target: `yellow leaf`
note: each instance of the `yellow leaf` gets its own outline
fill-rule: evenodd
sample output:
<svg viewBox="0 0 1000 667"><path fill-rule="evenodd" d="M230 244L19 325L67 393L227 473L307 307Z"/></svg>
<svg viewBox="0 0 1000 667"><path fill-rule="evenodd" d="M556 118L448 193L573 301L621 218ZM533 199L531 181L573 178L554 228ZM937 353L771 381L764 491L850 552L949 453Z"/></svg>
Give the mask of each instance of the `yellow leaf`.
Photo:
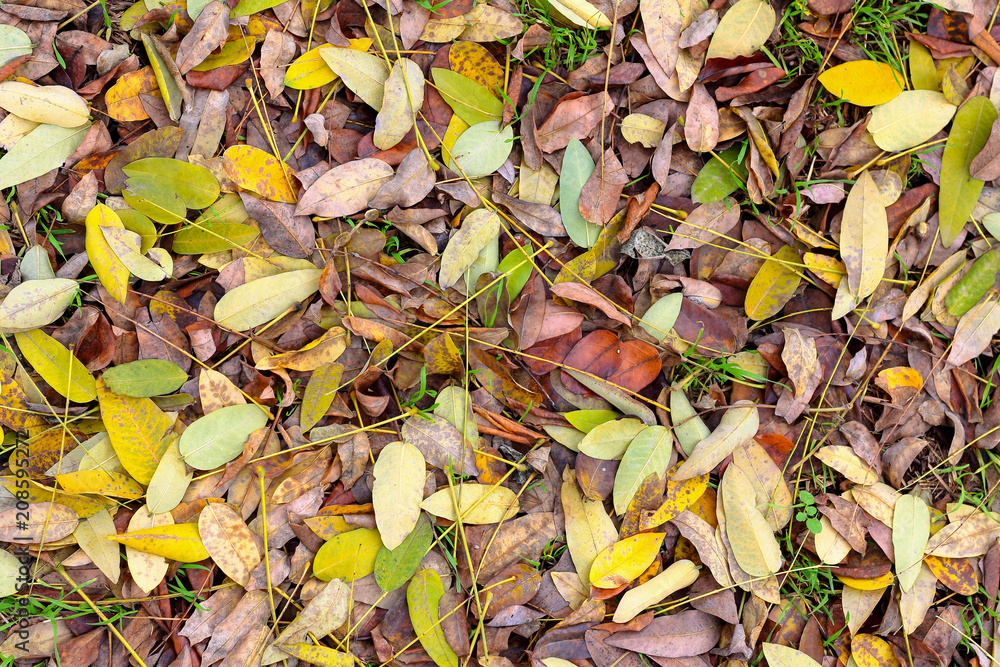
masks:
<svg viewBox="0 0 1000 667"><path fill-rule="evenodd" d="M175 122L180 119L183 98L183 94L177 82L174 78L163 57L158 50L153 38L143 33L141 37L163 99L166 105L169 116Z"/></svg>
<svg viewBox="0 0 1000 667"><path fill-rule="evenodd" d="M584 498L577 487L571 470L568 466L564 469L561 499L565 520L567 547L581 582L585 588L589 589L591 567L598 554L610 547L617 541L618 532L612 520L604 508L603 501Z"/></svg>
<svg viewBox="0 0 1000 667"><path fill-rule="evenodd" d="M162 98L152 67L145 67L135 72L127 73L118 78L115 84L105 93L105 100L109 117L119 121L141 121L149 118L140 100L140 95L144 94Z"/></svg>
<svg viewBox="0 0 1000 667"><path fill-rule="evenodd" d="M451 70L476 82L493 92L503 89L504 71L492 54L480 44L470 41L460 41L451 45L448 52L449 65Z"/></svg>
<svg viewBox="0 0 1000 667"><path fill-rule="evenodd" d="M370 574L374 571L376 557L383 545L378 531L371 529L357 529L334 537L321 546L313 561L313 574L320 580L329 581L335 578L350 582Z"/></svg>
<svg viewBox="0 0 1000 667"><path fill-rule="evenodd" d="M240 188L253 192L268 200L286 203L295 203L297 199L291 183L291 173L286 165L264 151L248 145L236 145L227 149L223 155L226 175Z"/></svg>
<svg viewBox="0 0 1000 667"><path fill-rule="evenodd" d="M152 281L162 281L170 275L164 268L143 255L140 251L142 239L139 234L126 229L114 227L107 227L101 229L107 244L130 273L143 280ZM173 264L168 253L167 261ZM162 251L162 249L157 248L150 251L157 250Z"/></svg>
<svg viewBox="0 0 1000 667"><path fill-rule="evenodd" d="M969 596L974 595L978 590L979 586L976 568L972 559L964 558L952 558L933 556L925 556L922 563L932 572L937 580L960 595ZM920 563L916 567L919 572Z"/></svg>
<svg viewBox="0 0 1000 667"><path fill-rule="evenodd" d="M809 270L816 274L820 279L834 287L839 287L841 281L846 273L846 270L842 262L830 256L807 252L803 256L803 262Z"/></svg>
<svg viewBox="0 0 1000 667"><path fill-rule="evenodd" d="M667 126L660 120L646 114L634 113L625 117L620 126L623 137L630 143L638 143L647 148L654 148L659 145Z"/></svg>
<svg viewBox="0 0 1000 667"><path fill-rule="evenodd" d="M281 632L273 644L266 649L261 660L254 664L270 665L286 657L285 650L287 646L304 642L310 632L315 637L324 637L344 625L349 617L353 595L353 587L339 580L335 579L319 588L319 592L314 595L305 606Z"/></svg>
<svg viewBox="0 0 1000 667"><path fill-rule="evenodd" d="M833 528L832 523L827 516L821 516L820 521L822 529L820 533L815 535L816 552L822 562L828 565L835 565L839 563L848 555L851 550L850 544Z"/></svg>
<svg viewBox="0 0 1000 667"><path fill-rule="evenodd" d="M147 505L150 512L154 514L158 514L170 512L180 503L193 477L193 473L187 472L187 467L181 458L176 437L167 436L169 443L149 483L146 493Z"/></svg>
<svg viewBox="0 0 1000 667"><path fill-rule="evenodd" d="M241 35L223 44L218 54L214 53L192 68L193 71L203 72L222 67L235 65L248 60L256 45L257 40L248 35Z"/></svg>
<svg viewBox="0 0 1000 667"><path fill-rule="evenodd" d="M799 258L797 251L785 244L772 257L766 260L752 280L746 294L745 305L747 316L755 320L763 320L777 315L793 295L801 282L801 277L796 271Z"/></svg>
<svg viewBox="0 0 1000 667"><path fill-rule="evenodd" d="M657 604L673 593L693 584L698 577L699 567L689 560L681 560L675 562L662 572L648 581L626 592L620 601L613 617L614 623L627 623L646 609Z"/></svg>
<svg viewBox="0 0 1000 667"><path fill-rule="evenodd" d="M126 397L113 394L100 379L97 384L97 392L103 420L112 444L124 468L139 484L148 485L168 445L163 435L173 426L173 420L158 408L150 399Z"/></svg>
<svg viewBox="0 0 1000 667"><path fill-rule="evenodd" d="M291 63L286 70L284 81L285 86L299 90L308 90L318 88L333 82L337 79L337 75L328 67L318 51L328 45L324 44L304 53ZM373 40L369 38L349 39L350 48L360 51L366 51L371 47Z"/></svg>
<svg viewBox="0 0 1000 667"><path fill-rule="evenodd" d="M454 145L459 136L469 129L470 125L465 121L456 113L452 115L442 140L442 155L449 156L451 155Z"/></svg>
<svg viewBox="0 0 1000 667"><path fill-rule="evenodd" d="M797 650L783 645L771 643L763 643L762 646L763 653L770 667L821 667L819 663L806 654Z"/></svg>
<svg viewBox="0 0 1000 667"><path fill-rule="evenodd" d="M81 520L73 534L78 544L91 560L109 580L113 584L117 583L121 574L120 546L109 539L117 533L113 519L107 508L92 516Z"/></svg>
<svg viewBox="0 0 1000 667"><path fill-rule="evenodd" d="M161 556L167 559L187 563L193 563L207 559L210 555L202 542L197 523L182 523L150 527L109 537L114 541L142 552Z"/></svg>
<svg viewBox="0 0 1000 667"><path fill-rule="evenodd" d="M320 645L313 645L301 643L294 644L283 644L281 649L303 662L322 667L352 667L355 659L350 653L346 653Z"/></svg>
<svg viewBox="0 0 1000 667"><path fill-rule="evenodd" d="M722 58L731 59L740 56L750 56L757 52L770 36L775 27L776 15L770 4L761 0L740 0L723 15L712 37L707 54L707 58Z"/></svg>
<svg viewBox="0 0 1000 667"><path fill-rule="evenodd" d="M755 577L763 577L772 575L779 570L782 560L780 548L771 530L770 526L756 506L754 488L741 470L735 466L730 466L726 470L720 485L720 490L725 515L726 535L729 540L735 558L740 567L748 574Z"/></svg>
<svg viewBox="0 0 1000 667"><path fill-rule="evenodd" d="M53 389L73 402L84 403L91 401L96 397L96 383L90 373L81 361L59 342L39 329L15 334L15 338L21 352L34 369Z"/></svg>
<svg viewBox="0 0 1000 667"><path fill-rule="evenodd" d="M858 667L899 667L899 662L891 645L883 639L870 634L858 634L851 638L850 646L851 656Z"/></svg>
<svg viewBox="0 0 1000 667"><path fill-rule="evenodd" d="M65 538L76 530L79 520L78 514L72 508L53 502L32 502L26 510L20 510L14 507L0 512L0 541L9 542L50 543Z"/></svg>
<svg viewBox="0 0 1000 667"><path fill-rule="evenodd" d="M420 451L411 444L398 441L385 445L373 467L374 483L372 489L372 501L374 506L376 522L385 549L393 550L401 544L414 528L420 515L420 510L426 472L425 460Z"/></svg>
<svg viewBox="0 0 1000 667"><path fill-rule="evenodd" d="M376 55L352 49L327 45L319 53L327 64L341 79L346 87L352 91L367 104L377 111L381 110L384 98L384 85L390 73L389 68L381 58Z"/></svg>
<svg viewBox="0 0 1000 667"><path fill-rule="evenodd" d="M876 379L877 383L889 393L901 387L907 387L917 389L923 388L923 381L918 371L912 368L900 366L886 369L880 371Z"/></svg>
<svg viewBox="0 0 1000 667"><path fill-rule="evenodd" d="M893 580L893 576L891 572L886 573L870 579L859 579L838 575L836 575L839 580L847 586L862 591L872 591L883 590L891 584Z"/></svg>
<svg viewBox="0 0 1000 667"><path fill-rule="evenodd" d="M910 76L914 89L919 90L938 91L939 81L936 70L935 61L928 48L916 41L910 41L908 63L910 71Z"/></svg>
<svg viewBox="0 0 1000 667"><path fill-rule="evenodd" d="M439 607L440 601L444 594L444 586L438 573L433 570L426 569L417 572L411 580L406 591L407 605L414 631L423 648L439 667L460 667L458 657L448 643L442 628Z"/></svg>
<svg viewBox="0 0 1000 667"><path fill-rule="evenodd" d="M143 552L126 545L125 554L129 572L137 586L147 594L157 587L166 574L169 566L164 557ZM138 509L133 515L128 525L128 531L133 532L148 528L170 525L174 524L173 518L169 512L157 513L150 513L149 508L145 506Z"/></svg>
<svg viewBox="0 0 1000 667"><path fill-rule="evenodd" d="M757 509L762 513L773 531L778 531L788 523L792 516L793 499L790 491L784 479L781 468L777 466L764 449L754 439L749 439L733 451L733 462L745 475L755 492Z"/></svg>
<svg viewBox="0 0 1000 667"><path fill-rule="evenodd" d="M934 575L926 565L921 565L916 583L909 591L901 592L899 604L903 629L908 634L913 634L923 621L936 596L937 586L937 580Z"/></svg>
<svg viewBox="0 0 1000 667"><path fill-rule="evenodd" d="M859 299L872 295L883 277L889 247L888 228L886 209L877 185L867 169L860 176L848 194L841 224L841 254L846 269L850 293Z"/></svg>
<svg viewBox="0 0 1000 667"><path fill-rule="evenodd" d="M336 361L347 348L350 342L350 335L341 327L332 327L321 336L298 350L267 357L259 361L255 367L261 370L271 370L275 368L283 368L296 371L312 371L322 366Z"/></svg>
<svg viewBox="0 0 1000 667"><path fill-rule="evenodd" d="M347 523L343 516L337 515L320 515L315 517L311 517L304 520L305 524L322 539L327 540L331 539L337 535L357 529L357 526Z"/></svg>
<svg viewBox="0 0 1000 667"><path fill-rule="evenodd" d="M707 489L709 477L708 472L685 480L677 481L672 479L682 463L677 461L665 474L667 481L662 503L658 508L642 518L640 526L644 529L652 528L661 525L674 518L689 508L702 497Z"/></svg>
<svg viewBox="0 0 1000 667"><path fill-rule="evenodd" d="M816 457L825 464L844 475L847 479L857 484L868 486L878 482L879 478L870 464L866 462L854 453L850 446L825 446L815 452Z"/></svg>
<svg viewBox="0 0 1000 667"><path fill-rule="evenodd" d="M287 87L298 90L308 90L324 86L336 80L337 76L326 64L318 52L327 44L323 44L304 53L291 63L286 70L283 84Z"/></svg>
<svg viewBox="0 0 1000 667"><path fill-rule="evenodd" d="M384 85L384 95L383 104L377 116L373 138L373 145L382 150L387 150L397 145L411 129L415 120L415 112L421 108L424 100L425 79L419 66L410 59L400 58L393 64L389 76Z"/></svg>
<svg viewBox="0 0 1000 667"><path fill-rule="evenodd" d="M251 571L261 562L262 558L249 528L238 513L228 505L220 503L208 503L199 515L198 528L202 542L212 559L225 574L242 586L247 586Z"/></svg>
<svg viewBox="0 0 1000 667"><path fill-rule="evenodd" d="M87 493L129 499L137 499L142 497L144 492L142 486L126 475L115 471L108 472L101 470L80 470L75 472L57 475L56 482L65 491L72 494Z"/></svg>
<svg viewBox="0 0 1000 667"><path fill-rule="evenodd" d="M598 9L584 0L550 0L549 7L557 19L566 24L577 28L590 29L607 29L612 27L611 21Z"/></svg>
<svg viewBox="0 0 1000 667"><path fill-rule="evenodd" d="M519 504L513 491L505 487L470 483L463 483L454 485L454 498L451 488L445 488L433 494L421 503L421 508L435 516L453 521L457 520L455 512L455 501L456 502L464 524L492 524L514 517L519 509Z"/></svg>
<svg viewBox="0 0 1000 667"><path fill-rule="evenodd" d="M16 81L0 81L0 108L21 118L39 123L46 123L68 128L78 127L89 120L89 108L85 100L75 92L63 86L38 86Z"/></svg>
<svg viewBox="0 0 1000 667"><path fill-rule="evenodd" d="M889 102L903 91L903 76L887 64L868 60L859 60L846 62L823 72L819 77L819 82L833 95L855 105L869 107Z"/></svg>
<svg viewBox="0 0 1000 667"><path fill-rule="evenodd" d="M64 493L30 480L27 488L17 486L18 479L12 476L0 477L0 484L12 493L20 493L28 496L22 500L31 503L39 503L52 502L67 507L81 517L90 516L104 508L117 506L117 501Z"/></svg>
<svg viewBox="0 0 1000 667"><path fill-rule="evenodd" d="M624 539L607 548L598 555L590 570L590 583L597 588L616 588L634 580L646 570L656 557L664 538L665 533L642 533Z"/></svg>
<svg viewBox="0 0 1000 667"><path fill-rule="evenodd" d="M325 414L332 404L340 385L344 369L342 364L330 363L316 368L312 373L303 395L300 416L300 426L303 432L308 432Z"/></svg>
<svg viewBox="0 0 1000 667"><path fill-rule="evenodd" d="M113 210L102 204L97 204L86 217L85 222L86 235L85 244L88 258L100 282L112 297L120 303L124 303L127 295L129 274L127 267L121 262L112 250L105 239L101 227L125 227L118 216Z"/></svg>
<svg viewBox="0 0 1000 667"><path fill-rule="evenodd" d="M759 415L757 407L747 401L738 401L725 412L717 428L697 445L688 459L682 463L673 477L677 482L711 472L721 462L740 444L755 435L759 427Z"/></svg>

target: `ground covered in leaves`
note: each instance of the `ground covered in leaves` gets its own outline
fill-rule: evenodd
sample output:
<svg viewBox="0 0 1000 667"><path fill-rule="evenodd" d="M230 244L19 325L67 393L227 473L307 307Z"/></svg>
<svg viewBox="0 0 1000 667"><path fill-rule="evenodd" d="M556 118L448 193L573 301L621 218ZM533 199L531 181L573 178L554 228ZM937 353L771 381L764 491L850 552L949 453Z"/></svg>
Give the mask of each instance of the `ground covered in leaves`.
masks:
<svg viewBox="0 0 1000 667"><path fill-rule="evenodd" d="M894 3L884 0L493 0L16 0L0 5L0 384L0 655L5 665L178 667L284 665L458 667L984 666L1000 656L1000 376L995 337L1000 327L1000 25L991 0Z"/></svg>

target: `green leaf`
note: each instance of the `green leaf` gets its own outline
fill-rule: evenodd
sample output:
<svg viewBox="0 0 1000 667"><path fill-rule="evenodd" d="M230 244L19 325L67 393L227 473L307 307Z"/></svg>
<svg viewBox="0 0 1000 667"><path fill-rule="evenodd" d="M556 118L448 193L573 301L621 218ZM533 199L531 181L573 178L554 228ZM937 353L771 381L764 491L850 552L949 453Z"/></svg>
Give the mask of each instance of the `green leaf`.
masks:
<svg viewBox="0 0 1000 667"><path fill-rule="evenodd" d="M596 426L585 435L579 445L579 451L593 458L604 460L613 460L621 458L634 438L647 427L640 420L631 418L604 422Z"/></svg>
<svg viewBox="0 0 1000 667"><path fill-rule="evenodd" d="M497 266L497 270L502 273L513 270L506 283L508 297L512 301L519 295L530 278L533 270L533 265L524 249L520 246L515 246Z"/></svg>
<svg viewBox="0 0 1000 667"><path fill-rule="evenodd" d="M980 301L995 284L996 277L1000 271L1000 248L994 248L976 259L969 271L958 281L945 297L945 304L949 313L956 317L961 317Z"/></svg>
<svg viewBox="0 0 1000 667"><path fill-rule="evenodd" d="M588 433L601 424L618 418L622 415L616 411L608 410L576 410L564 414L564 416L570 424L578 430L584 433Z"/></svg>
<svg viewBox="0 0 1000 667"><path fill-rule="evenodd" d="M142 174L151 176L173 188L184 202L187 208L196 209L203 209L213 204L219 196L220 186L215 176L205 167L170 158L158 158L154 157L141 159L131 163L122 169L130 177Z"/></svg>
<svg viewBox="0 0 1000 667"><path fill-rule="evenodd" d="M180 196L168 183L162 182L159 178L146 174L140 174L128 178L123 194L127 203L135 209L155 221L166 224L173 224L185 222L187 208Z"/></svg>
<svg viewBox="0 0 1000 667"><path fill-rule="evenodd" d="M670 430L662 426L649 426L637 434L632 440L625 452L616 475L613 490L613 498L615 510L618 515L623 515L632 499L642 483L648 476L655 473L661 477L665 475L671 455L673 440Z"/></svg>
<svg viewBox="0 0 1000 667"><path fill-rule="evenodd" d="M171 511L180 503L193 477L193 473L188 471L187 467L180 455L176 437L171 437L172 441L167 448L149 483L146 493L147 508L151 514L159 514Z"/></svg>
<svg viewBox="0 0 1000 667"><path fill-rule="evenodd" d="M495 173L505 162L513 149L514 141L513 127L509 125L501 129L496 121L490 120L473 125L459 136L448 155L448 164L449 168L471 179L485 176Z"/></svg>
<svg viewBox="0 0 1000 667"><path fill-rule="evenodd" d="M13 26L7 25L0 25L0 66L5 65L23 56L32 54L32 43L30 37L23 31Z"/></svg>
<svg viewBox="0 0 1000 667"><path fill-rule="evenodd" d="M670 420L679 443L685 454L690 456L697 444L709 436L711 432L691 404L682 388L675 384L670 389Z"/></svg>
<svg viewBox="0 0 1000 667"><path fill-rule="evenodd" d="M722 200L745 184L748 173L746 169L739 161L742 149L739 144L718 153L720 160L712 157L699 172L691 188L692 201L696 203L714 203Z"/></svg>
<svg viewBox="0 0 1000 667"><path fill-rule="evenodd" d="M0 159L0 189L5 189L38 177L62 166L66 159L80 147L90 128L91 122L74 128L66 128L48 124L41 124L18 141L13 148Z"/></svg>
<svg viewBox="0 0 1000 667"><path fill-rule="evenodd" d="M199 254L220 252L249 246L260 234L259 230L249 225L234 223L225 223L193 222L182 227L174 236L172 248L175 253L182 254Z"/></svg>
<svg viewBox="0 0 1000 667"><path fill-rule="evenodd" d="M900 495L894 503L893 520L896 529L892 531L895 568L899 585L903 592L909 591L916 582L919 575L925 549L929 540L931 518L929 509L921 498L911 495Z"/></svg>
<svg viewBox="0 0 1000 667"><path fill-rule="evenodd" d="M220 326L239 331L244 331L266 323L280 315L290 308L307 299L319 289L320 269L299 269L257 279L244 284L226 293L217 303L214 313L215 320Z"/></svg>
<svg viewBox="0 0 1000 667"><path fill-rule="evenodd" d="M316 577L324 581L339 579L349 582L366 576L374 571L376 558L383 546L378 530L361 528L334 536L319 549L313 563L313 572Z"/></svg>
<svg viewBox="0 0 1000 667"><path fill-rule="evenodd" d="M342 365L337 363L328 363L314 370L311 375L303 396L300 417L300 426L303 432L308 432L324 415L330 407L336 395L336 391L340 385L344 369Z"/></svg>
<svg viewBox="0 0 1000 667"><path fill-rule="evenodd" d="M446 69L432 68L432 77L436 88L444 100L462 120L471 126L487 121L500 121L503 113L503 103L488 88L461 74Z"/></svg>
<svg viewBox="0 0 1000 667"><path fill-rule="evenodd" d="M559 181L560 214L565 228L572 241L581 247L590 249L595 244L600 233L600 227L584 219L579 210L579 199L584 185L596 168L596 164L589 152L578 139L572 137L567 145L563 158Z"/></svg>
<svg viewBox="0 0 1000 667"><path fill-rule="evenodd" d="M183 97L181 90L171 74L163 58L158 51L151 37L143 33L141 37L163 99L166 104L169 116L175 122L180 120Z"/></svg>
<svg viewBox="0 0 1000 667"><path fill-rule="evenodd" d="M673 327L679 315L683 301L683 295L680 291L663 296L654 302L642 316L639 323L642 328L659 341L666 339Z"/></svg>
<svg viewBox="0 0 1000 667"><path fill-rule="evenodd" d="M265 426L268 419L268 414L256 405L249 404L223 407L193 422L183 433L178 444L181 455L186 463L199 470L210 470L223 465L234 459L242 453L244 444L252 432Z"/></svg>
<svg viewBox="0 0 1000 667"><path fill-rule="evenodd" d="M409 613L414 631L424 649L439 667L459 667L460 663L457 656L448 643L441 627L439 611L439 603L444 594L444 587L440 577L434 570L425 569L417 573L410 582L406 594Z"/></svg>
<svg viewBox="0 0 1000 667"><path fill-rule="evenodd" d="M998 118L997 110L987 97L978 96L971 99L961 106L955 116L942 159L940 182L939 215L941 242L944 247L950 247L968 220L984 186L984 182L970 176L971 162L984 146L990 135L993 122Z"/></svg>
<svg viewBox="0 0 1000 667"><path fill-rule="evenodd" d="M235 18L252 15L277 6L286 1L284 0L240 0L231 13L231 18Z"/></svg>
<svg viewBox="0 0 1000 667"><path fill-rule="evenodd" d="M119 365L107 370L103 374L103 378L108 387L117 394L134 397L149 397L169 394L180 388L188 379L188 375L181 368L171 361L160 359L145 359Z"/></svg>
<svg viewBox="0 0 1000 667"><path fill-rule="evenodd" d="M415 527L397 548L390 550L383 547L376 556L374 575L377 583L382 590L388 592L396 589L403 585L413 576L422 560L432 546L433 538L433 527L422 513Z"/></svg>
<svg viewBox="0 0 1000 667"><path fill-rule="evenodd" d="M115 211L123 225L125 229L133 232L139 235L141 240L140 252L144 254L155 244L159 237L154 224L147 216L131 208L124 208Z"/></svg>

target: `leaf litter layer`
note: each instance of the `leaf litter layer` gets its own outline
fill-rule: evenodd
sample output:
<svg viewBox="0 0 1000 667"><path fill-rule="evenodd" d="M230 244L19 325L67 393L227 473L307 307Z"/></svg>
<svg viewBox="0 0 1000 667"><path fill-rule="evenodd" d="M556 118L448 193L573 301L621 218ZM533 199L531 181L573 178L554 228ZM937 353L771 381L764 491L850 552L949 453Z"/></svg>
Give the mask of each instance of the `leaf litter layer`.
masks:
<svg viewBox="0 0 1000 667"><path fill-rule="evenodd" d="M410 665L514 667L909 665L988 664L998 650L1000 377L994 340L1000 327L1000 52L996 2L594 0L184 1L23 0L0 7L0 188L0 425L3 429L1 655L19 665Z"/></svg>

